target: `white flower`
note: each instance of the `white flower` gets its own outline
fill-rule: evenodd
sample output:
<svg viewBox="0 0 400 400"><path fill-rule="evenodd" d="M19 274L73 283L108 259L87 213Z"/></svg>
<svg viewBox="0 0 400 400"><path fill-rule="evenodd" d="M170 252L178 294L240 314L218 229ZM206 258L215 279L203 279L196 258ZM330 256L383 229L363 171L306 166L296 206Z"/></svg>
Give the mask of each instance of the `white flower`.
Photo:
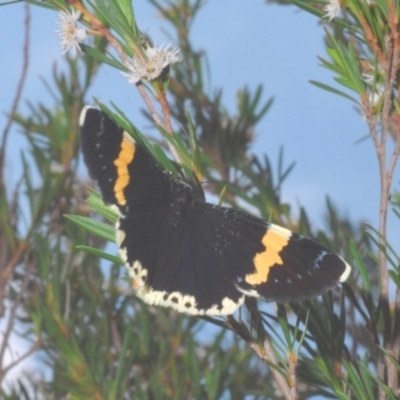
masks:
<svg viewBox="0 0 400 400"><path fill-rule="evenodd" d="M170 49L169 44L166 48L158 47L150 47L145 50L146 58L136 57L134 60L125 62L124 65L128 68L129 72L127 73L123 73L123 76L127 77L130 83L136 83L143 79L149 81L156 79L168 65L181 61L177 55L179 48Z"/></svg>
<svg viewBox="0 0 400 400"><path fill-rule="evenodd" d="M340 4L340 0L329 0L329 4L325 5L323 9L326 13L324 16L324 18L326 18L330 21L336 17L337 17L338 14L340 10L341 5Z"/></svg>
<svg viewBox="0 0 400 400"><path fill-rule="evenodd" d="M375 81L375 76L371 73L367 72L363 72L365 73L362 73L362 77L364 82L368 85L372 86L373 85Z"/></svg>
<svg viewBox="0 0 400 400"><path fill-rule="evenodd" d="M371 90L368 95L368 98L371 106L375 106L378 104L382 97L384 92L384 85L381 83L379 83L372 87Z"/></svg>
<svg viewBox="0 0 400 400"><path fill-rule="evenodd" d="M362 73L362 78L365 83L368 94L369 103L372 107L377 105L381 99L384 92L384 84L381 82L384 76L382 69L378 64L377 68L370 64L368 64L368 72Z"/></svg>
<svg viewBox="0 0 400 400"><path fill-rule="evenodd" d="M373 84L369 84L368 79L369 81L369 77L367 77L367 81L364 76L364 82L366 82L369 87L367 89L369 106L373 113L374 108L379 105L379 104L382 99L384 92L385 88L383 83L377 83L373 82ZM364 121L367 119L364 110L361 110L361 116ZM379 114L375 115L379 118Z"/></svg>
<svg viewBox="0 0 400 400"><path fill-rule="evenodd" d="M374 64L369 62L364 64L363 63L362 68L366 71L362 73L362 78L365 83L369 86L374 86L379 81L385 80L384 79L384 75L385 77L384 71L380 64L378 63Z"/></svg>
<svg viewBox="0 0 400 400"><path fill-rule="evenodd" d="M66 170L65 166L55 161L52 161L50 165L50 172L54 174L61 174L65 172Z"/></svg>
<svg viewBox="0 0 400 400"><path fill-rule="evenodd" d="M80 17L81 13L74 10L72 10L71 13L63 11L59 13L59 19L56 23L60 26L60 30L56 32L58 37L60 41L60 47L63 54L72 49L73 54L72 55L74 58L76 55L76 49L81 50L79 45L79 41L82 41L86 36L86 30L80 27L78 27L77 22Z"/></svg>

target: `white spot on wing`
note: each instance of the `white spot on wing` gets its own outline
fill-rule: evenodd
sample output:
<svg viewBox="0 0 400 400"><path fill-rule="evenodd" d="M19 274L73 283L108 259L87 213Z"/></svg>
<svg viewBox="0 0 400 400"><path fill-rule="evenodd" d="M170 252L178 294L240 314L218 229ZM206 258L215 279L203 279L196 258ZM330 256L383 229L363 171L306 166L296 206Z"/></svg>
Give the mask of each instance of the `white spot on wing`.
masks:
<svg viewBox="0 0 400 400"><path fill-rule="evenodd" d="M314 269L319 269L320 267L320 263L323 259L328 253L327 251L321 251L321 252L318 256L314 261L313 263L314 267Z"/></svg>
<svg viewBox="0 0 400 400"><path fill-rule="evenodd" d="M158 306L169 307L174 309L179 312L194 315L206 315L219 316L232 314L239 306L243 304L244 297L242 297L236 302L228 298L224 298L222 301L222 306L218 305L214 305L208 309L199 309L194 296L186 295L176 292L169 293L165 291L156 291L147 286L142 286L136 290L136 295L148 304Z"/></svg>
<svg viewBox="0 0 400 400"><path fill-rule="evenodd" d="M120 256L125 263L127 262L128 257L127 252L127 248L125 247L121 248L120 246L119 251Z"/></svg>
<svg viewBox="0 0 400 400"><path fill-rule="evenodd" d="M288 237L289 239L292 235L292 232L289 230L280 226L273 224L271 224L268 229L269 229L284 237Z"/></svg>
<svg viewBox="0 0 400 400"><path fill-rule="evenodd" d="M123 133L124 140L125 139L134 146L135 146L136 143L132 136L127 132L125 130Z"/></svg>
<svg viewBox="0 0 400 400"><path fill-rule="evenodd" d="M245 295L248 296L257 298L261 296L259 294L256 290L252 289L244 289L237 286L236 286L239 291Z"/></svg>
<svg viewBox="0 0 400 400"><path fill-rule="evenodd" d="M96 109L96 108L92 106L86 105L82 110L79 119L79 126L83 126L84 122L86 118L86 114L89 109Z"/></svg>
<svg viewBox="0 0 400 400"><path fill-rule="evenodd" d="M116 242L118 246L120 246L124 240L126 236L125 232L117 228L116 233Z"/></svg>
<svg viewBox="0 0 400 400"><path fill-rule="evenodd" d="M342 259L345 264L345 270L342 274L339 279L339 282L343 282L346 281L351 271L351 266Z"/></svg>

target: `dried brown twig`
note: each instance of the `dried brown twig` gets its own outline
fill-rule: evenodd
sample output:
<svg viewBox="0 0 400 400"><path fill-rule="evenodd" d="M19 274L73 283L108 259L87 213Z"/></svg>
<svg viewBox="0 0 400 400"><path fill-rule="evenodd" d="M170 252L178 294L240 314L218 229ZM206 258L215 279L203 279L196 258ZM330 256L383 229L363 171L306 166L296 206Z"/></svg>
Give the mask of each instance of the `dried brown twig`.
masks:
<svg viewBox="0 0 400 400"><path fill-rule="evenodd" d="M395 393L398 389L399 381L397 367L392 361L390 355L397 359L400 349L400 340L393 337L393 328L390 304L388 261L385 251L386 247L388 208L389 208L390 194L395 170L400 154L400 118L396 115L392 115L393 109L393 94L399 69L399 44L398 23L395 8L392 4L389 8L389 24L391 31L385 38L385 58L378 50L372 37L366 32L372 47L375 52L385 76L385 81L383 95L383 107L380 116L380 120L374 115L367 95L362 97L362 105L376 152L379 166L380 182L379 229L378 227L380 247L378 251L380 286L380 301L383 319L383 346L389 354L380 358L377 365L378 375L382 382L386 381L388 385ZM392 153L388 155L388 135L393 128L397 134L393 135L395 145ZM379 400L385 399L386 395L380 385L379 390ZM395 298L399 298L399 294L397 289Z"/></svg>

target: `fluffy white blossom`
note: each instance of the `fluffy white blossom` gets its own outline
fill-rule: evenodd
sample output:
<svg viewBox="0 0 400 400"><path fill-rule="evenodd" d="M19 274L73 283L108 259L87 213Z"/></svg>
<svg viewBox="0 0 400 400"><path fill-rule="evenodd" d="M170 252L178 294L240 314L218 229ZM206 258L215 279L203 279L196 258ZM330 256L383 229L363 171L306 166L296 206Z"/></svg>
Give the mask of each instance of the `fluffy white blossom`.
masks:
<svg viewBox="0 0 400 400"><path fill-rule="evenodd" d="M71 12L63 11L59 13L59 19L57 22L60 28L57 32L57 35L60 41L60 47L63 54L72 48L72 56L75 57L76 55L76 50L80 50L79 42L83 40L86 36L86 30L78 26L77 22L80 17L80 12L73 10Z"/></svg>
<svg viewBox="0 0 400 400"><path fill-rule="evenodd" d="M372 87L368 95L369 101L371 105L371 106L375 106L378 104L382 97L384 92L384 85L380 83L379 83Z"/></svg>
<svg viewBox="0 0 400 400"><path fill-rule="evenodd" d="M376 82L376 78L373 74L369 73L363 73L363 79L366 84L367 88L368 99L369 105L372 109L378 105L382 99L384 92L385 88L383 83ZM361 111L362 120L366 120L366 117L364 111Z"/></svg>
<svg viewBox="0 0 400 400"><path fill-rule="evenodd" d="M381 99L384 91L384 86L381 82L383 78L383 72L382 68L378 65L376 72L374 66L368 63L368 72L364 72L362 75L362 78L365 83L367 87L368 96L370 105L373 106L377 105Z"/></svg>
<svg viewBox="0 0 400 400"><path fill-rule="evenodd" d="M136 57L134 60L125 62L124 65L128 68L129 72L122 74L127 77L130 83L136 83L142 80L150 81L156 79L168 65L181 61L177 55L180 50L177 48L170 49L170 45L164 48L162 47L148 47L145 51L146 57Z"/></svg>
<svg viewBox="0 0 400 400"><path fill-rule="evenodd" d="M339 13L341 5L340 2L340 0L329 0L329 4L325 5L323 9L326 13L324 16L324 18L326 18L330 21L335 18L336 18Z"/></svg>
<svg viewBox="0 0 400 400"><path fill-rule="evenodd" d="M65 166L60 163L56 162L57 161L52 161L50 165L50 172L54 174L61 174L65 172L66 170Z"/></svg>
<svg viewBox="0 0 400 400"><path fill-rule="evenodd" d="M364 72L363 74L362 72L362 77L364 82L368 85L373 85L375 81L375 77L372 73L368 72Z"/></svg>

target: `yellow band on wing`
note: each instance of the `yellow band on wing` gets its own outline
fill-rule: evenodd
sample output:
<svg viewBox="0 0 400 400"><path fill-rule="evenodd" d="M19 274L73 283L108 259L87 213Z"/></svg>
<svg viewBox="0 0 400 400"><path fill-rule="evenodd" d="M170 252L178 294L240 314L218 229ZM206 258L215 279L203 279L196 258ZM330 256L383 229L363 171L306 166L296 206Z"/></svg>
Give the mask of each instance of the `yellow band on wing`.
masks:
<svg viewBox="0 0 400 400"><path fill-rule="evenodd" d="M256 254L253 260L256 271L253 273L246 275L245 280L248 284L255 285L267 282L270 268L276 265L284 265L280 254L281 250L287 245L290 239L291 232L275 225L271 225L263 237L262 242L265 247L265 251Z"/></svg>
<svg viewBox="0 0 400 400"><path fill-rule="evenodd" d="M126 205L126 200L124 190L128 185L130 181L130 177L128 169L129 164L131 163L134 157L136 148L133 140L125 131L124 133L120 152L118 155L117 159L115 159L114 164L117 169L117 178L114 186L114 190L115 196L119 205Z"/></svg>

